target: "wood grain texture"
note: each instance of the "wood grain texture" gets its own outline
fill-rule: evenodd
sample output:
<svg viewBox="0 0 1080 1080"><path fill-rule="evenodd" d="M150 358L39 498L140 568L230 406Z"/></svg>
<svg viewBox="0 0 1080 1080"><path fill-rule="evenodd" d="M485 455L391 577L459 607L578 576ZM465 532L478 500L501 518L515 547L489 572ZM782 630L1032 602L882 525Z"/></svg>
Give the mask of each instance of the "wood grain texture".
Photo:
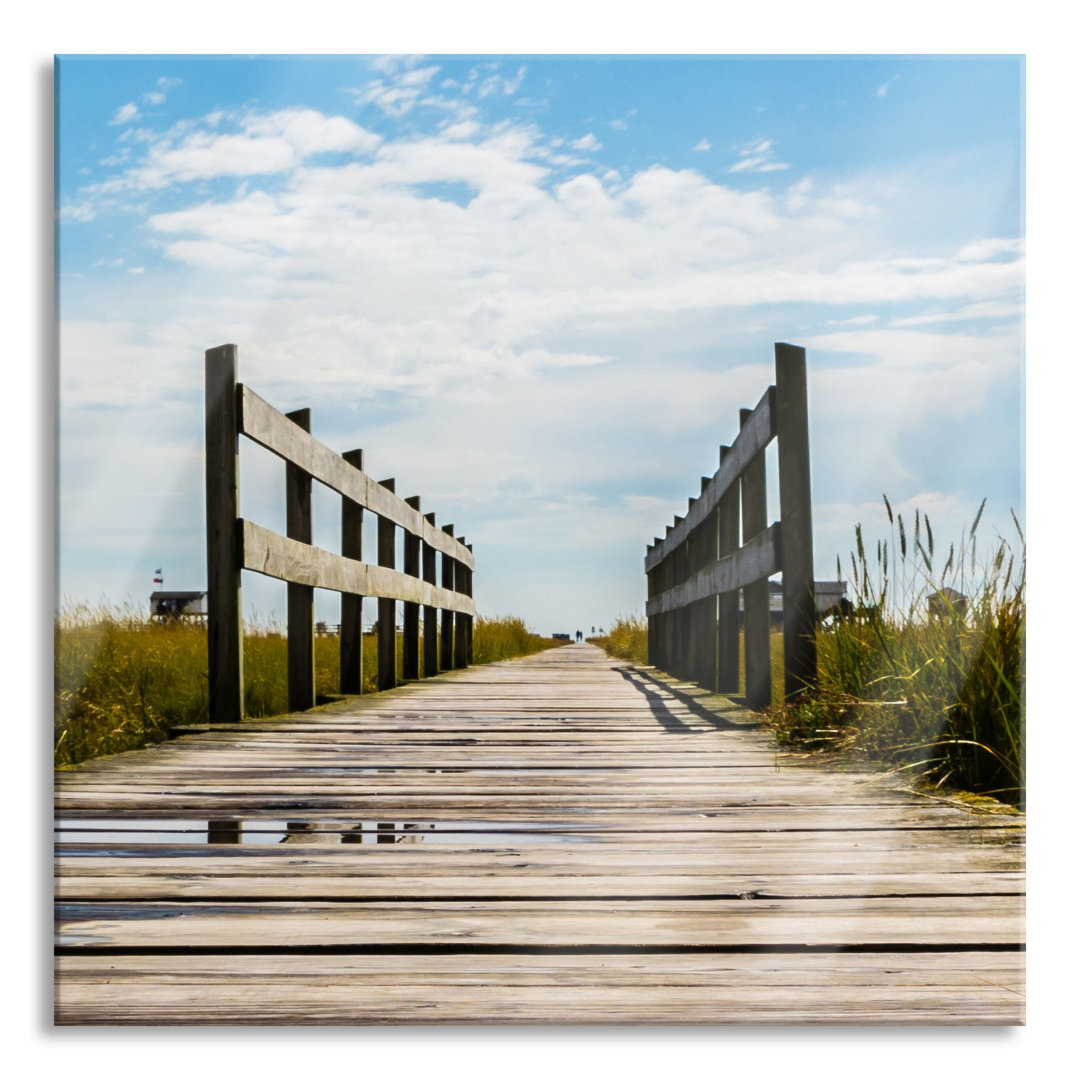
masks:
<svg viewBox="0 0 1080 1080"><path fill-rule="evenodd" d="M243 542L243 568L283 580L293 580L303 584L363 596L405 600L420 604L429 604L448 610L475 613L473 600L463 594L432 586L420 580L390 568L363 563L308 545L292 541L253 522L241 519L239 523Z"/></svg>
<svg viewBox="0 0 1080 1080"><path fill-rule="evenodd" d="M649 551L645 563L646 573L658 565L683 543L691 531L699 526L716 508L722 495L734 484L747 464L766 447L776 433L774 388L769 386L732 445L730 454L725 458L693 509L684 519L676 519L676 524L662 541Z"/></svg>
<svg viewBox="0 0 1080 1080"><path fill-rule="evenodd" d="M299 430L248 386L239 383L238 390L240 432L270 451L299 467L333 490L417 536L437 549L473 568L472 555L461 545L425 522L423 516L360 469L349 465L345 460L307 433Z"/></svg>
<svg viewBox="0 0 1080 1080"><path fill-rule="evenodd" d="M1024 817L1001 809L977 814L947 797L918 797L892 777L781 750L730 701L576 644L518 661L450 671L416 683L294 715L199 732L57 773L55 1019L60 1024L687 1023L1016 1024L1024 1021Z"/></svg>

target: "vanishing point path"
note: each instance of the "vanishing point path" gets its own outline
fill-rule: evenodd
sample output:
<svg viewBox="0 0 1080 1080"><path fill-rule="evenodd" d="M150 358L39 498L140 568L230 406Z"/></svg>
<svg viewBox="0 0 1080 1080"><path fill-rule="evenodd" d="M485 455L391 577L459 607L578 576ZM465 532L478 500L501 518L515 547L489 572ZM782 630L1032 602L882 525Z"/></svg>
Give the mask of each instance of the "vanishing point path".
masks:
<svg viewBox="0 0 1080 1080"><path fill-rule="evenodd" d="M608 658L586 645L561 647L528 659L476 667L269 722L254 721L91 762L56 775L57 1022L78 1024L503 1023L1022 1023L1024 1018L1023 817L979 813L902 791L890 780L780 753L735 705Z"/></svg>

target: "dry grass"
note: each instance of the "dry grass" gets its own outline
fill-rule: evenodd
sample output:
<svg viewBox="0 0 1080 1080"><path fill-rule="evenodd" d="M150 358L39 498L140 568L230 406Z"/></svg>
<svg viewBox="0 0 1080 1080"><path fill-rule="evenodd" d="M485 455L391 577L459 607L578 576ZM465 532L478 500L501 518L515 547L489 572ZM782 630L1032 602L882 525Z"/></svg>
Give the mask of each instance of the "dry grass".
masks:
<svg viewBox="0 0 1080 1080"><path fill-rule="evenodd" d="M116 609L77 607L62 614L54 623L54 762L60 766L161 741L172 727L208 722L208 671L206 630L203 625L151 622L133 607ZM246 627L244 646L245 714L253 718L287 712L287 641L282 629L271 623ZM520 618L477 618L474 627L474 663L485 663L531 653L560 644L531 633ZM340 683L339 640L335 635L315 638L316 694L323 696L338 694ZM377 649L375 637L365 636L363 644L363 692L376 691ZM396 644L399 679L401 671L401 637Z"/></svg>

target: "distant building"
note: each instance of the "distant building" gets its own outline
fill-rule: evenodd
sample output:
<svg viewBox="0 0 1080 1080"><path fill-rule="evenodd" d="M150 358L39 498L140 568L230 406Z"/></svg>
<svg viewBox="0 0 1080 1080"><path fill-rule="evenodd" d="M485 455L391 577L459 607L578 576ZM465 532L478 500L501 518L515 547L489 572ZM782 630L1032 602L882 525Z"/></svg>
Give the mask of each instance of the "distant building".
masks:
<svg viewBox="0 0 1080 1080"><path fill-rule="evenodd" d="M965 613L968 601L966 596L958 591L949 587L944 587L928 597L928 612L931 617L942 618L951 611L961 616Z"/></svg>
<svg viewBox="0 0 1080 1080"><path fill-rule="evenodd" d="M150 595L150 618L161 620L196 619L204 619L207 614L206 601L207 593L203 591L156 591Z"/></svg>
<svg viewBox="0 0 1080 1080"><path fill-rule="evenodd" d="M554 640L559 640L570 641L572 636L568 633L553 633L550 637Z"/></svg>

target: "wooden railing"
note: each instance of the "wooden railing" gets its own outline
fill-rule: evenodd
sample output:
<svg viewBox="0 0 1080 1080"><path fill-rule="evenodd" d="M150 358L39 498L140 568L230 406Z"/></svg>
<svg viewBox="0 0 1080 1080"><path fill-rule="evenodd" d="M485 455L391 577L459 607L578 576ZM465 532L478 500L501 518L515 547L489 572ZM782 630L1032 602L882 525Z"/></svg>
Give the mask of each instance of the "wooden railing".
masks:
<svg viewBox="0 0 1080 1080"><path fill-rule="evenodd" d="M805 349L780 342L775 345L776 380L753 410L740 409L740 431L731 446L720 447L720 467L711 478L702 478L700 496L690 499L686 517L676 517L663 539L655 537L646 554L649 661L659 669L722 693L739 692L739 589L743 591L743 624L746 704L755 710L769 705L771 697L768 577L783 573L784 697L794 697L816 681L815 616ZM780 521L767 527L765 449L774 437L778 443Z"/></svg>
<svg viewBox="0 0 1080 1080"><path fill-rule="evenodd" d="M241 571L251 570L288 582L288 707L292 712L314 706L314 588L332 589L342 594L340 636L341 692L362 692L362 597L378 597L378 688L385 689L396 685L396 602L403 602L402 677L410 680L470 664L472 657L472 577L475 567L471 546L455 536L453 524L437 528L434 514L421 514L419 496L402 500L394 492L395 480L373 481L363 470L363 450L338 455L310 436L310 410L302 409L283 415L237 380L237 346L225 345L206 351L206 491L208 588L209 703L210 723L240 722L244 707ZM245 436L286 460L286 537L239 517L239 435ZM312 546L311 480L318 480L342 496L341 555ZM365 508L378 516L377 566L363 562L362 519ZM403 569L395 568L395 529L404 530ZM436 584L436 553L442 554L441 585ZM423 607L423 658L420 654L420 612ZM438 656L440 608L442 650Z"/></svg>

